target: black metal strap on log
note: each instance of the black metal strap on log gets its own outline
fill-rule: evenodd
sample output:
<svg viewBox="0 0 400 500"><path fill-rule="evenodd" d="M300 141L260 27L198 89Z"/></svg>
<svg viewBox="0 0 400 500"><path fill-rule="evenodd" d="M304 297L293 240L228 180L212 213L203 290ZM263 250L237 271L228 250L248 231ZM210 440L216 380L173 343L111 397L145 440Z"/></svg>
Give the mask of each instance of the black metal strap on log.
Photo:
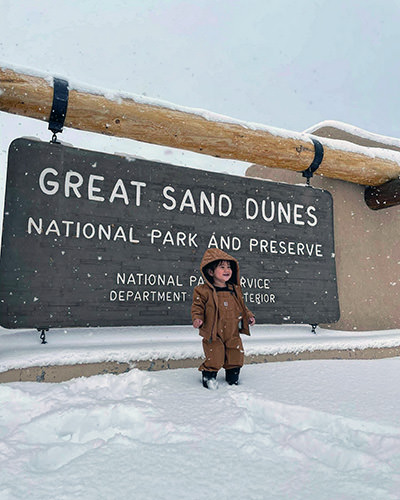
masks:
<svg viewBox="0 0 400 500"><path fill-rule="evenodd" d="M307 181L307 185L310 185L310 180L315 172L319 167L323 159L324 153L323 145L317 140L312 138L313 139L311 139L314 145L314 149L315 153L313 161L308 168L302 172L303 177L306 177Z"/></svg>
<svg viewBox="0 0 400 500"><path fill-rule="evenodd" d="M57 134L62 132L67 112L69 94L68 81L58 78L54 78L53 89L53 98L52 107L49 119L49 128L53 133L52 142L57 142Z"/></svg>

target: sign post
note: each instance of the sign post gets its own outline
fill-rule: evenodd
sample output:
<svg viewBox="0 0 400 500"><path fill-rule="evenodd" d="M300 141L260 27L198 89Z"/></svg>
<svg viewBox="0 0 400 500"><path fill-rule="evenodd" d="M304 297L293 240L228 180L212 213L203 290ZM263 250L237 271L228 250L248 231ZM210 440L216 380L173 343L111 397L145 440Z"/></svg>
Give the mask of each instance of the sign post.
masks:
<svg viewBox="0 0 400 500"><path fill-rule="evenodd" d="M337 321L339 317L334 251L332 198L328 192L303 186L296 186L214 173L79 149L55 143L46 143L30 139L16 139L10 146L0 273L0 324L7 328L47 328L71 326L169 325L190 323L190 309L193 287L201 281L199 266L204 251L211 246L221 248L239 259L245 301L260 323L325 323Z"/></svg>

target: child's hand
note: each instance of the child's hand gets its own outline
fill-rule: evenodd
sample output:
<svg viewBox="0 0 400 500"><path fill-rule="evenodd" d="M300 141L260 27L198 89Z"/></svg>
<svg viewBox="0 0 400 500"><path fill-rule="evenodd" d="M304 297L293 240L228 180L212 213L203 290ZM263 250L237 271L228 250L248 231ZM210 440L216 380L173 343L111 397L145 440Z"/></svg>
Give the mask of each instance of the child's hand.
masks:
<svg viewBox="0 0 400 500"><path fill-rule="evenodd" d="M249 317L249 325L252 326L256 323L255 317Z"/></svg>
<svg viewBox="0 0 400 500"><path fill-rule="evenodd" d="M193 322L193 327L196 328L200 328L203 323L203 321L202 320L197 318Z"/></svg>

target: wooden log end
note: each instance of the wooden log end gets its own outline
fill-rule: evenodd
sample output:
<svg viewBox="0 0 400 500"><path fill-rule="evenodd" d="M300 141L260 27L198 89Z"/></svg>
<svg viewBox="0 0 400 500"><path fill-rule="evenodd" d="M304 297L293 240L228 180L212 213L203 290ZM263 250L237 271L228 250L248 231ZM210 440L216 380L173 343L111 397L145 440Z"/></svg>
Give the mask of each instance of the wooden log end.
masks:
<svg viewBox="0 0 400 500"><path fill-rule="evenodd" d="M380 210L395 206L400 205L400 178L394 179L379 186L370 186L365 189L364 196L365 201L368 207L373 210Z"/></svg>

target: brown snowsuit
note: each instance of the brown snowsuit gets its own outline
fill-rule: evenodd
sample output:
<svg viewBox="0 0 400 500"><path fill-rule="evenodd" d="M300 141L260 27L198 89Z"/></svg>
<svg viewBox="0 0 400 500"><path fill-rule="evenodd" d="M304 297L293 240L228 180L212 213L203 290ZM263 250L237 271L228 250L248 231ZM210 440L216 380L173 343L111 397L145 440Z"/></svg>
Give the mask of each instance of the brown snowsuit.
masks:
<svg viewBox="0 0 400 500"><path fill-rule="evenodd" d="M204 280L204 284L195 287L193 294L192 311L192 321L199 319L203 321L198 334L203 337L203 347L206 359L199 368L200 371L217 371L223 367L228 370L234 368L244 366L244 354L243 345L239 333L250 335L248 320L253 315L245 305L240 284L239 264L236 259L223 251L216 248L212 248L205 251L200 267ZM204 271L205 265L218 260L225 260L231 262L232 276L227 284L230 291L217 291Z"/></svg>

